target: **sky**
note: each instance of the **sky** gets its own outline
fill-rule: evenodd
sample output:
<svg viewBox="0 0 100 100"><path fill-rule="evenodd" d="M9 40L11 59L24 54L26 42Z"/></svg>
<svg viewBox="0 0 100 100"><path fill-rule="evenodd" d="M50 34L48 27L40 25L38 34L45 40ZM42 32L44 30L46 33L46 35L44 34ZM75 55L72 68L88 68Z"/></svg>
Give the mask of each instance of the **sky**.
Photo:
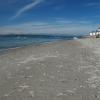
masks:
<svg viewBox="0 0 100 100"><path fill-rule="evenodd" d="M96 30L100 25L100 0L0 0L0 34L49 34L86 34L91 31Z"/></svg>

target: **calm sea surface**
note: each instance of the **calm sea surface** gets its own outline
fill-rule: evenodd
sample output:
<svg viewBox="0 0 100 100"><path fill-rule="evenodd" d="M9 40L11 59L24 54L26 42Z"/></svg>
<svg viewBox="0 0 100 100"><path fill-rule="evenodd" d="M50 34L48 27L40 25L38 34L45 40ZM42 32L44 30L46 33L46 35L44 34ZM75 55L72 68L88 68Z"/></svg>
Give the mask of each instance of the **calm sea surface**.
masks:
<svg viewBox="0 0 100 100"><path fill-rule="evenodd" d="M74 38L75 36L63 36L49 35L2 35L4 36L0 36L0 51L2 49L6 49L18 47L29 45L32 45L30 44L34 45L44 43L57 41L62 40L70 40ZM80 38L80 36L78 36L76 37Z"/></svg>

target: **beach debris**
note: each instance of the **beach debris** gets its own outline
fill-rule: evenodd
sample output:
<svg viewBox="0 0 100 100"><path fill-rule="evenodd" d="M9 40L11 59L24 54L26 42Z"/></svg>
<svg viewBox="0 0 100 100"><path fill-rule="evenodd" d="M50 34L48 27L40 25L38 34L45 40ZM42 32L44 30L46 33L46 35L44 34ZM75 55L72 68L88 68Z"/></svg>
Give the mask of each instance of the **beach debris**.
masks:
<svg viewBox="0 0 100 100"><path fill-rule="evenodd" d="M24 83L18 87L22 90L26 89L30 87L29 85L26 85L26 83Z"/></svg>
<svg viewBox="0 0 100 100"><path fill-rule="evenodd" d="M23 89L29 88L29 86L27 85L20 85L22 86L18 86Z"/></svg>

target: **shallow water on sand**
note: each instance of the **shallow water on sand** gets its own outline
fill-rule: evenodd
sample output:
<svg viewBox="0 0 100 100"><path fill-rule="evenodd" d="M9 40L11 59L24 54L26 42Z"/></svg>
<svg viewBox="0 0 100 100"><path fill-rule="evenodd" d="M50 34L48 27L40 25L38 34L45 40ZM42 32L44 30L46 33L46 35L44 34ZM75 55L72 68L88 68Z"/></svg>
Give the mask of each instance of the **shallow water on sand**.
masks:
<svg viewBox="0 0 100 100"><path fill-rule="evenodd" d="M74 36L63 36L49 35L1 35L0 38L0 49L5 49L19 47L28 45L32 44L33 45L44 43L57 41L60 40L66 40L64 39L69 40L70 40L74 38Z"/></svg>

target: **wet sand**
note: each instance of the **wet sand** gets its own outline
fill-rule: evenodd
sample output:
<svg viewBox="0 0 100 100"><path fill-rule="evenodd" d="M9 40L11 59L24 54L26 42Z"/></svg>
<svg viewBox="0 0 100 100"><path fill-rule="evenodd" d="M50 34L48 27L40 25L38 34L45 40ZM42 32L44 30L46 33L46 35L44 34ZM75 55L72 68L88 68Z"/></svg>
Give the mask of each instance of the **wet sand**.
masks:
<svg viewBox="0 0 100 100"><path fill-rule="evenodd" d="M0 100L100 100L100 51L100 39L81 39L79 40L63 41L52 43L36 46L28 46L26 47L9 50L7 53L0 55Z"/></svg>

